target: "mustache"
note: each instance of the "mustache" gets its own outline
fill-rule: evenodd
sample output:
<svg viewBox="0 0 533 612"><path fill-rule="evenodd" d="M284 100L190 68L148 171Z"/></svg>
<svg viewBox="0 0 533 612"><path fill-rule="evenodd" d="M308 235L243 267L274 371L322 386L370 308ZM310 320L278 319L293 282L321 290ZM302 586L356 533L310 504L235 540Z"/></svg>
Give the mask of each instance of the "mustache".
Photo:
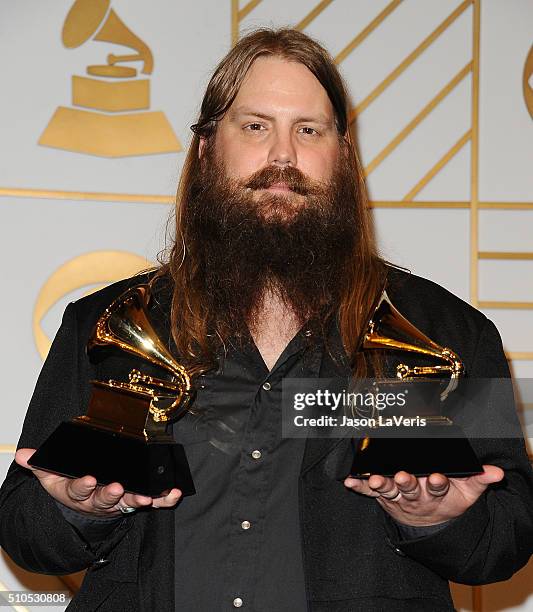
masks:
<svg viewBox="0 0 533 612"><path fill-rule="evenodd" d="M292 191L302 196L315 195L322 192L323 187L308 177L300 169L290 166L285 167L275 166L268 166L255 172L244 184L245 187L253 190L266 189L278 183L284 183Z"/></svg>

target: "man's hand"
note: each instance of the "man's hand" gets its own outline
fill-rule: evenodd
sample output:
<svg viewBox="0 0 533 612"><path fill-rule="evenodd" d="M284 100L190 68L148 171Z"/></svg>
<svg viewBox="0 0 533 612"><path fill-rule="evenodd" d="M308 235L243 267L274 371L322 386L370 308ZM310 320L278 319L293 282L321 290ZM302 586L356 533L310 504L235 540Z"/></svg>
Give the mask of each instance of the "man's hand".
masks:
<svg viewBox="0 0 533 612"><path fill-rule="evenodd" d="M344 480L345 486L359 493L376 498L377 502L398 522L413 526L424 526L435 525L460 516L475 502L491 483L499 482L504 476L503 470L496 466L484 465L482 474L461 478L449 478L436 472L428 477L417 477L404 471L397 472L393 478L373 474L367 481L349 477Z"/></svg>
<svg viewBox="0 0 533 612"><path fill-rule="evenodd" d="M81 478L73 479L34 468L27 463L36 450L26 448L17 450L15 460L17 464L32 471L46 491L53 497L61 503L76 511L96 516L121 516L120 507L128 507L137 508L150 506L156 508L166 508L174 506L182 495L180 489L172 489L166 496L155 498L125 492L121 484L113 483L105 486L97 485L96 479L92 476L88 475Z"/></svg>

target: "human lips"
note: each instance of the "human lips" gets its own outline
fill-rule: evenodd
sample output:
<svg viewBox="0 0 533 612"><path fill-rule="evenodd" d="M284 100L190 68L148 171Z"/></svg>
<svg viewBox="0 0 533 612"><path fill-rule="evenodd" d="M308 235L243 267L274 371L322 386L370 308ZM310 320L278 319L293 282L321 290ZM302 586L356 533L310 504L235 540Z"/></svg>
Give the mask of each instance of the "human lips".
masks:
<svg viewBox="0 0 533 612"><path fill-rule="evenodd" d="M290 189L287 183L282 182L278 182L271 185L267 188L270 191L279 191L283 192L290 191Z"/></svg>

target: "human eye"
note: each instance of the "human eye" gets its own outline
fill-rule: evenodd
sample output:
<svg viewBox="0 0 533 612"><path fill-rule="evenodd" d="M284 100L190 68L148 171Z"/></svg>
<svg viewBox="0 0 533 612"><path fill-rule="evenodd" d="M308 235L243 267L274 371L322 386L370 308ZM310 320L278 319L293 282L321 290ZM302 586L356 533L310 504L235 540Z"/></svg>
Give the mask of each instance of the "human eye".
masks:
<svg viewBox="0 0 533 612"><path fill-rule="evenodd" d="M252 122L244 126L245 131L261 131L265 129L263 125L260 123L256 122Z"/></svg>
<svg viewBox="0 0 533 612"><path fill-rule="evenodd" d="M299 132L305 135L314 136L320 135L316 129L309 126L303 126L299 128Z"/></svg>

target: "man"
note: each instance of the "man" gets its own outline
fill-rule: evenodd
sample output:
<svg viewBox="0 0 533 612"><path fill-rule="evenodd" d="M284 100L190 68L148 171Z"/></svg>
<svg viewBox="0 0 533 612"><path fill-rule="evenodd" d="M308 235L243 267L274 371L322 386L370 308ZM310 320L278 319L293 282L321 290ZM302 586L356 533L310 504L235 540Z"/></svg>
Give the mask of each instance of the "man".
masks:
<svg viewBox="0 0 533 612"><path fill-rule="evenodd" d="M0 543L16 562L33 571L61 574L89 568L83 586L71 605L72 610L315 610L453 610L447 580L476 584L505 579L527 562L533 547L533 479L522 439L472 441L484 465L483 474L457 480L437 473L422 479L401 471L390 479L377 474L365 481L349 478L350 439L285 440L281 435L281 380L295 377L364 376L388 366L360 350L360 339L385 282L396 307L431 337L459 352L471 377L508 377L508 371L496 329L483 315L434 284L395 270L377 258L367 213L363 179L348 129L348 103L344 85L330 57L314 40L294 30L259 30L242 39L221 62L208 85L180 184L176 210L176 237L167 263L154 273L121 282L68 306L30 405L16 458L1 491ZM193 411L174 425L175 438L184 444L198 493L182 499L179 489L156 499L124 492L120 482L98 487L92 475L73 480L29 468L27 459L60 422L86 412L91 378L123 377L132 366L126 357L115 354L93 365L84 354L87 339L100 313L126 288L148 280L153 288L152 322L183 364L206 366L199 381ZM489 403L483 416L497 424L503 419L499 404Z"/></svg>

